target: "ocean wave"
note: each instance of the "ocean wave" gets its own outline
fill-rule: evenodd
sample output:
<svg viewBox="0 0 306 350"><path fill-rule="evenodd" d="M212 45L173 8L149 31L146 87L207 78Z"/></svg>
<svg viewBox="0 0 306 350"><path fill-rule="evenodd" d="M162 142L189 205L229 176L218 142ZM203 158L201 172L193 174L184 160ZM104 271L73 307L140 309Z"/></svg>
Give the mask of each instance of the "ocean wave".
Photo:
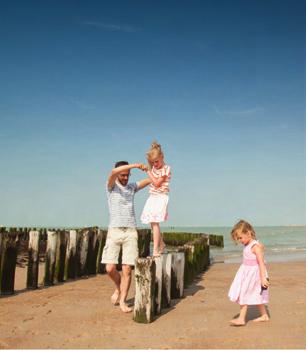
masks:
<svg viewBox="0 0 306 350"><path fill-rule="evenodd" d="M295 252L306 251L306 247L271 247L273 248L269 248L268 247L267 252L269 251L276 252Z"/></svg>

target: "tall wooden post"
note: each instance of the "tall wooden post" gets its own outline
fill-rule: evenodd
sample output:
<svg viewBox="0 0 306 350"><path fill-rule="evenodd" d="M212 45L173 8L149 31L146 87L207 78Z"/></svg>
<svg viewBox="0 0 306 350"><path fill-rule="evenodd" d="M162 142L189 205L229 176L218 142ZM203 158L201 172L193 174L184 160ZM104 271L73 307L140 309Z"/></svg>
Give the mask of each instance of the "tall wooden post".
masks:
<svg viewBox="0 0 306 350"><path fill-rule="evenodd" d="M65 272L65 268L66 254L69 235L68 231L64 230L59 230L57 236L57 245L55 269L55 274L54 279L55 277L55 282L62 282L65 280L64 276Z"/></svg>
<svg viewBox="0 0 306 350"><path fill-rule="evenodd" d="M77 275L77 259L76 255L77 243L77 231L75 230L70 230L69 233L69 237L67 246L65 266L65 280L70 279L75 279Z"/></svg>
<svg viewBox="0 0 306 350"><path fill-rule="evenodd" d="M86 264L87 258L88 249L89 235L89 230L87 229L83 229L78 232L79 236L79 241L77 245L77 255L78 263L77 276L80 277L87 274L87 268Z"/></svg>
<svg viewBox="0 0 306 350"><path fill-rule="evenodd" d="M185 256L183 252L172 253L171 279L171 298L173 299L180 298L183 296L184 286L184 274L185 260Z"/></svg>
<svg viewBox="0 0 306 350"><path fill-rule="evenodd" d="M99 245L97 258L96 263L96 269L97 273L105 273L105 264L102 264L101 262L103 250L106 242L107 232L106 230L99 229L98 232L98 237Z"/></svg>
<svg viewBox="0 0 306 350"><path fill-rule="evenodd" d="M162 277L162 294L161 299L162 297L161 304L162 308L166 308L170 307L171 303L171 275L172 257L172 253L167 253L169 254L162 254L162 268L163 272Z"/></svg>
<svg viewBox="0 0 306 350"><path fill-rule="evenodd" d="M17 255L19 240L18 233L16 229L8 231L2 232L2 238L1 243L2 249L0 265L0 293L3 295L9 295L14 293L15 272L17 259Z"/></svg>
<svg viewBox="0 0 306 350"><path fill-rule="evenodd" d="M155 262L156 267L155 284L154 313L156 315L161 314L162 291L163 273L163 256L158 256L160 257L155 257L153 258Z"/></svg>
<svg viewBox="0 0 306 350"><path fill-rule="evenodd" d="M149 323L153 321L154 313L155 282L156 266L154 260L151 258L139 258L136 260L135 271L135 280L136 284L135 291L135 298L133 319L137 322L142 323Z"/></svg>
<svg viewBox="0 0 306 350"><path fill-rule="evenodd" d="M44 284L45 286L49 286L54 284L55 268L56 259L57 243L57 232L55 231L47 231L47 243L45 263L45 269Z"/></svg>
<svg viewBox="0 0 306 350"><path fill-rule="evenodd" d="M99 247L98 234L98 229L95 227L91 227L93 228L90 228L88 233L89 235L88 249L87 258L87 263L86 261L87 268L86 268L89 275L96 274L96 261Z"/></svg>
<svg viewBox="0 0 306 350"><path fill-rule="evenodd" d="M30 231L29 234L28 256L27 282L27 289L37 289L38 287L39 262L39 252L40 232L38 231Z"/></svg>

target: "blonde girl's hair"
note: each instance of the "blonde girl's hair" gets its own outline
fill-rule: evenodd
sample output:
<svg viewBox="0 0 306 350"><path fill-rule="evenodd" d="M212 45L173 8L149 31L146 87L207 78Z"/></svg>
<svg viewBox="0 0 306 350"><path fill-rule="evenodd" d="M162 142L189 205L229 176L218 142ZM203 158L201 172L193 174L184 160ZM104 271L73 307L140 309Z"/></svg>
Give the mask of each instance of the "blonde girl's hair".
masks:
<svg viewBox="0 0 306 350"><path fill-rule="evenodd" d="M253 239L256 239L256 234L254 229L251 224L244 220L240 220L240 221L236 223L231 232L231 236L233 240L237 243L238 241L237 236L238 238L239 234L250 234Z"/></svg>
<svg viewBox="0 0 306 350"><path fill-rule="evenodd" d="M148 162L151 167L152 165L152 163L156 158L161 157L162 157L163 159L164 155L162 151L160 143L159 145L156 141L153 141L151 145L151 147L147 153L146 152L146 157Z"/></svg>

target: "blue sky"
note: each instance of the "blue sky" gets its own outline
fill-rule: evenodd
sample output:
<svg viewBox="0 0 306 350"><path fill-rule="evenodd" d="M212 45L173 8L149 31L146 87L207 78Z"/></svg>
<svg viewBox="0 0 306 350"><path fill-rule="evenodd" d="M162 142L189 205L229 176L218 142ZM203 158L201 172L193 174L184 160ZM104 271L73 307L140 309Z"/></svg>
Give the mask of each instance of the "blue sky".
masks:
<svg viewBox="0 0 306 350"><path fill-rule="evenodd" d="M1 44L0 67L0 224L22 226L78 226L93 225L108 226L108 212L104 186L115 161L124 159L133 162L145 162L145 153L155 138L163 145L166 162L173 168L168 225L231 226L241 217L257 225L277 225L306 224L305 58L305 1L167 1L67 1L0 1L0 40ZM135 197L138 220L148 193L144 190ZM145 175L134 169L130 181L137 181Z"/></svg>

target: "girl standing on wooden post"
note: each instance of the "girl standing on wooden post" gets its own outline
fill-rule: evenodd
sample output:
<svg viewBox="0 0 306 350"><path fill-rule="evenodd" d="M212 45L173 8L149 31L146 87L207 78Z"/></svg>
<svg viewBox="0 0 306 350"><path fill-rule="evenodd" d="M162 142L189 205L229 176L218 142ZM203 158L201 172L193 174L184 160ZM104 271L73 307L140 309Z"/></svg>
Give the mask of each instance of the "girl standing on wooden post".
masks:
<svg viewBox="0 0 306 350"><path fill-rule="evenodd" d="M149 188L149 197L146 202L141 217L141 222L147 224L150 222L153 234L153 256L158 256L164 251L165 245L160 230L160 222L166 221L168 216L169 186L171 175L171 170L169 165L165 164L164 157L161 147L157 142L153 142L150 149L147 153L147 158L149 165L149 169L147 173L152 182Z"/></svg>

